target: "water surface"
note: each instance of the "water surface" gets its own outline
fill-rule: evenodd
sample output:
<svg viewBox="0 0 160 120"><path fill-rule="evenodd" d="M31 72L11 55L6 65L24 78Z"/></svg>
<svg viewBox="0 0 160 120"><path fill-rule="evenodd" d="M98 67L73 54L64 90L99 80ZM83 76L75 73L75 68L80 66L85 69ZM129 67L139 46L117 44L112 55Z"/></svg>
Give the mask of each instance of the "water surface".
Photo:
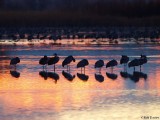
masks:
<svg viewBox="0 0 160 120"><path fill-rule="evenodd" d="M159 107L160 109L160 77L159 79L160 71L160 47L157 45L138 45L118 45L96 46L40 46L29 46L25 45L19 46L0 46L0 119L3 120L55 120L121 120L141 120L143 116L160 116ZM148 57L148 63L143 66L141 73L138 66L135 70L139 76L133 74L133 68L128 68L127 72L130 77L125 77L124 69L122 65L118 65L112 72L111 69L103 67L100 75L94 68L94 65L97 60L102 59L104 60L105 64L110 60L115 59L119 61L122 54L128 55L131 59L138 58L140 54L146 54ZM52 56L55 52L60 56L60 60L56 67L56 74L60 77L57 81L50 77L46 77L42 68L38 63L40 58L44 55ZM71 69L70 74L75 77L71 80L67 80L62 73L67 68L63 68L61 64L64 59L67 55L72 55L76 58L76 62L71 64ZM87 80L78 77L76 73L81 73L80 69L76 69L76 64L83 58L89 59L89 67L87 65L85 75L89 76ZM18 55L21 59L21 63L17 67L16 71L11 67L9 66L10 58L14 57ZM53 74L53 66L47 66L47 73Z"/></svg>

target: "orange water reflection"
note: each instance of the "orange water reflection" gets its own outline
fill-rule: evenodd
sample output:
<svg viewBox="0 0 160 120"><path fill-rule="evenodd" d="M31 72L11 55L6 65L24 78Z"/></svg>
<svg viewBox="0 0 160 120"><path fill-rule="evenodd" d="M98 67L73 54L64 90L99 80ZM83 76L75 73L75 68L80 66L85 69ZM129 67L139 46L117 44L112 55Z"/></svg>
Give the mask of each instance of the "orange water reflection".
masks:
<svg viewBox="0 0 160 120"><path fill-rule="evenodd" d="M31 65L18 70L21 74L19 78L15 78L10 75L10 71L9 67L4 68L4 71L0 72L0 99L5 107L3 110L4 113L11 114L15 112L21 108L36 111L36 109L50 109L55 111L60 112L67 108L67 106L71 106L75 109L79 109L79 108L92 105L94 100L97 96L100 97L114 98L122 95L119 91L128 91L128 87L126 83L130 80L125 80L120 76L118 72L121 71L121 68L116 68L114 72L118 75L118 79L114 81L110 79L106 76L106 71L110 72L110 70L102 69L102 74L104 77L104 82L101 83L95 80L95 76L94 75L95 71L92 66L87 68L86 74L90 76L87 82L82 81L77 76L72 82L68 81L62 76L61 69L57 71L60 77L60 80L58 80L57 84L50 78L45 80L39 75L39 71L41 71L41 67L33 71L29 69L28 68L37 66L37 61L32 62L26 61L22 61L22 64L26 64ZM148 80L141 79L138 83L131 83L135 89L150 90L154 89L159 91L160 87L160 81L159 79L160 69L156 68L154 72L150 74ZM1 64L3 66L7 66L8 62L4 60ZM90 65L93 66L96 60L90 60ZM72 74L76 74L80 70L72 70ZM111 94L105 94L109 91L117 91L115 92L111 92ZM158 96L160 96L160 92L157 91ZM6 106L12 107L8 110ZM78 61L72 64L75 65ZM156 62L159 62L158 58ZM57 64L60 66L60 63Z"/></svg>

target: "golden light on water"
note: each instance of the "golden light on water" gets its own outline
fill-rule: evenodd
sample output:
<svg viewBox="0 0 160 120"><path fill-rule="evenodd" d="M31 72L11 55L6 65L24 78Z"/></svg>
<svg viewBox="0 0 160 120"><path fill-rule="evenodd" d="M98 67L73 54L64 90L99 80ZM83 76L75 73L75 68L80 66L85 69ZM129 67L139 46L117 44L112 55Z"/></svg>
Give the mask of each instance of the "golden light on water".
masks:
<svg viewBox="0 0 160 120"><path fill-rule="evenodd" d="M106 95L104 91L111 90L123 90L125 86L124 83L126 81L112 81L108 78L107 77L103 83L99 83L99 82L95 80L94 75L90 76L89 80L86 82L81 81L77 76L72 83L68 81L61 75L60 76L61 79L55 85L54 80L50 79L46 80L46 81L35 72L33 74L28 71L25 69L23 69L24 73L27 73L27 78L21 71L21 75L22 74L20 78L14 78L7 72L9 74L5 74L5 76L1 73L0 87L0 91L4 91L8 93L2 94L0 96L3 97L4 102L8 104L17 108L21 107L23 108L27 108L34 109L35 105L38 106L42 106L46 108L51 106L53 105L56 111L60 111L63 106L65 106L66 102L71 102L69 103L76 106L73 107L79 107L86 106L91 104L93 99L97 96L97 94L101 93L100 97L101 96ZM147 83L143 80L140 80L139 83L135 84L139 89L144 89L145 85L147 84L147 87L151 88L158 87L160 86L158 80L156 84L151 83L154 81L147 81ZM121 94L117 94L113 93L111 94L107 94L107 97L117 97ZM159 78L154 78L157 76L153 76L154 80ZM101 90L98 92L96 91Z"/></svg>
<svg viewBox="0 0 160 120"><path fill-rule="evenodd" d="M136 82L128 78L123 78L120 74L121 71L123 71L123 66L115 67L113 73L117 75L117 79L113 80L112 78L107 77L106 72L110 73L111 69L102 68L102 72L100 75L104 76L104 81L100 82L95 78L95 74L98 74L98 70L94 70L94 63L96 62L97 58L93 55L89 56L76 56L76 62L71 64L71 74L76 76L72 82L68 80L62 75L62 71L67 68L62 68L61 64L64 56L56 66L56 72L60 78L57 83L51 77L46 80L38 74L42 70L42 66L38 65L38 61L41 56L36 56L32 55L28 57L29 56L22 55L21 63L17 67L17 72L21 73L19 78L13 77L10 73L11 68L9 66L9 59L0 61L1 64L0 67L3 68L0 73L0 113L3 114L3 117L10 118L17 120L17 113L20 117L18 119L24 120L28 120L27 118L28 116L32 117L36 120L52 120L54 117L57 120L104 120L117 120L121 119L124 120L128 120L141 119L141 115L153 115L157 116L159 108L160 86L160 69L157 67L151 67L149 70L147 65L143 66L142 71L145 74L147 74L147 79L141 78ZM80 73L80 69L76 69L76 64L83 58L88 58L90 65L86 67L86 73L89 77L88 81L84 81L77 77L76 73ZM104 59L105 63L114 57L114 55L107 56L101 55L98 59ZM148 64L154 65L160 62L155 56L154 61L151 58ZM47 72L53 72L53 66L48 66ZM132 69L128 69L129 73L132 74L134 69L130 68ZM120 58L115 55L117 60ZM91 51L95 48L90 48ZM118 48L117 48L117 50L123 50ZM139 68L135 69L139 71Z"/></svg>

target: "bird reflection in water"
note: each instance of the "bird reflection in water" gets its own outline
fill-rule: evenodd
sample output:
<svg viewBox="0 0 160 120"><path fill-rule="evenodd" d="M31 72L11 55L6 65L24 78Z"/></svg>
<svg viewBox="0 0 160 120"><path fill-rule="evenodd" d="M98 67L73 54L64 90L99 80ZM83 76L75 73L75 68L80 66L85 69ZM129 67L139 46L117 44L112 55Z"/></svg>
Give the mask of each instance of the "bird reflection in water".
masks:
<svg viewBox="0 0 160 120"><path fill-rule="evenodd" d="M84 74L78 73L77 72L77 77L81 80L85 82L88 81L89 77L89 76Z"/></svg>
<svg viewBox="0 0 160 120"><path fill-rule="evenodd" d="M44 80L47 80L48 78L48 72L44 71L40 71L39 74L43 79L44 77Z"/></svg>
<svg viewBox="0 0 160 120"><path fill-rule="evenodd" d="M113 73L110 73L106 72L107 77L113 80L116 80L118 77L118 75Z"/></svg>
<svg viewBox="0 0 160 120"><path fill-rule="evenodd" d="M102 83L100 82L104 82L104 76L100 74L95 74L95 78L98 82Z"/></svg>
<svg viewBox="0 0 160 120"><path fill-rule="evenodd" d="M140 79L141 78L145 80L147 80L148 77L147 74L143 73L144 72L135 71L133 74L133 75L138 77Z"/></svg>
<svg viewBox="0 0 160 120"><path fill-rule="evenodd" d="M125 78L125 79L129 78L130 74L127 72L125 72L121 71L120 73L121 77Z"/></svg>
<svg viewBox="0 0 160 120"><path fill-rule="evenodd" d="M70 73L63 71L62 70L62 74L67 80L72 82L74 80L75 76L76 75L71 75Z"/></svg>
<svg viewBox="0 0 160 120"><path fill-rule="evenodd" d="M53 72L48 72L48 77L53 79L55 81L55 85L59 79L59 75L57 73Z"/></svg>
<svg viewBox="0 0 160 120"><path fill-rule="evenodd" d="M129 76L130 80L136 83L139 82L139 78L140 80L139 76L136 76L133 72L133 74Z"/></svg>
<svg viewBox="0 0 160 120"><path fill-rule="evenodd" d="M12 71L11 69L10 73L12 77L19 78L20 76L20 72L15 71L17 70Z"/></svg>
<svg viewBox="0 0 160 120"><path fill-rule="evenodd" d="M144 72L134 71L133 74L130 74L126 72L120 72L121 77L125 78L125 79L129 78L131 80L136 83L139 82L139 81L141 78L145 80L147 80L148 77L147 74L143 73Z"/></svg>

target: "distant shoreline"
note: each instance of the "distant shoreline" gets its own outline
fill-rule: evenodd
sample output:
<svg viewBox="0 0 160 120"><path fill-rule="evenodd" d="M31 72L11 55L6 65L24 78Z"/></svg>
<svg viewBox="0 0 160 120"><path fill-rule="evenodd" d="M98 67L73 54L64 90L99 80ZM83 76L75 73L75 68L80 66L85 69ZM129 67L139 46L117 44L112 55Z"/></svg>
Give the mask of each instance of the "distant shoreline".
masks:
<svg viewBox="0 0 160 120"><path fill-rule="evenodd" d="M34 27L24 28L26 27L17 28L11 27L13 28L0 28L0 44L5 44L18 45L19 43L32 45L36 44L40 44L47 45L45 44L56 45L60 45L64 44L71 45L79 44L90 45L95 44L93 45L118 44L129 44L133 43L138 44L159 44L160 42L160 27L54 27Z"/></svg>

